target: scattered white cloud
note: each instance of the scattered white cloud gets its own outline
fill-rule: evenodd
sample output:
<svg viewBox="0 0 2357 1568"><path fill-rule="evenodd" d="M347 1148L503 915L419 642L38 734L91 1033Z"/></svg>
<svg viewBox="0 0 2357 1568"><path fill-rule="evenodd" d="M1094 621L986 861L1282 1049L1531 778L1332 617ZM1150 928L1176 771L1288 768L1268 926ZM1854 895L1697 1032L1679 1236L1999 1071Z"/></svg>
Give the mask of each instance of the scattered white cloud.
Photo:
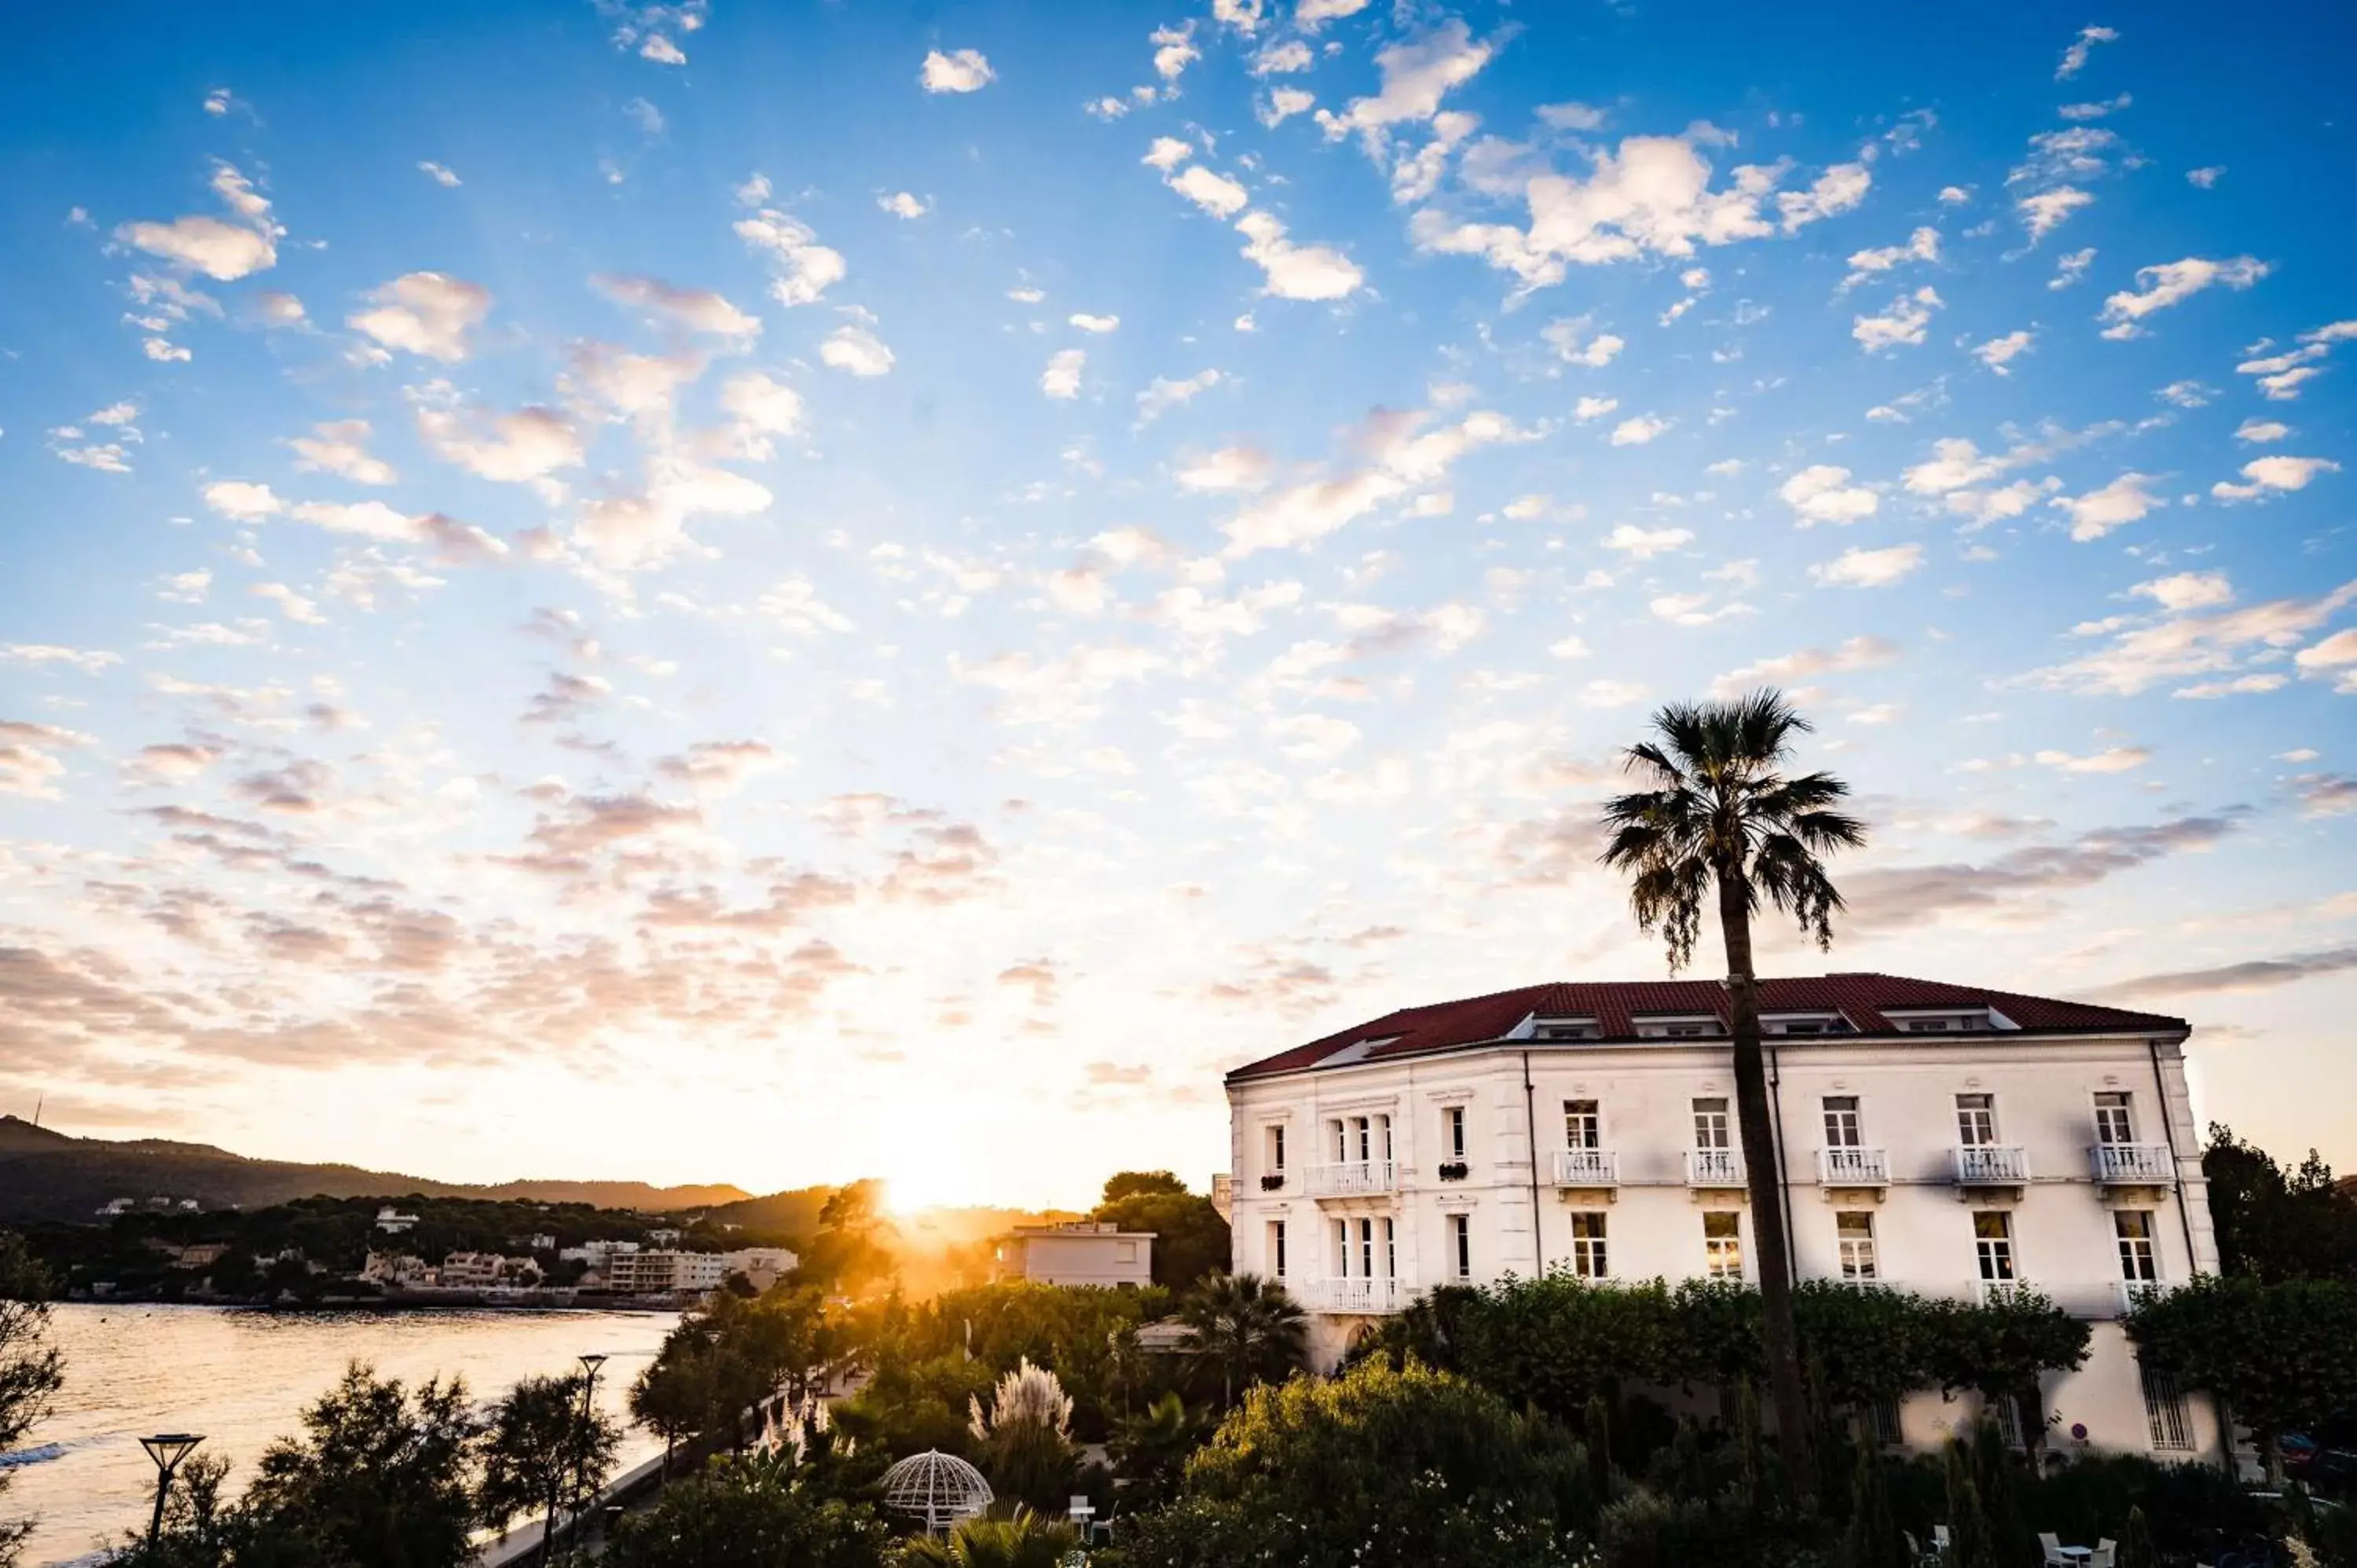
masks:
<svg viewBox="0 0 2357 1568"><path fill-rule="evenodd" d="M1114 331L1119 327L1120 317L1115 315L1097 315L1083 313L1074 313L1068 317L1068 324L1080 330L1092 334L1106 334Z"/></svg>
<svg viewBox="0 0 2357 1568"><path fill-rule="evenodd" d="M372 308L349 316L346 324L385 348L450 362L466 360L472 349L468 335L488 317L493 301L490 292L479 285L436 271L406 274L371 292Z"/></svg>
<svg viewBox="0 0 2357 1568"><path fill-rule="evenodd" d="M462 183L458 176L444 165L429 160L420 162L416 167L444 188L456 188Z"/></svg>
<svg viewBox="0 0 2357 1568"><path fill-rule="evenodd" d="M905 190L878 196L877 204L881 209L905 220L917 220L931 209L931 202Z"/></svg>
<svg viewBox="0 0 2357 1568"><path fill-rule="evenodd" d="M2055 81L2068 80L2078 75L2086 65L2093 48L2097 44L2116 41L2121 35L2110 27L2090 26L2083 27L2065 51L2055 73Z"/></svg>
<svg viewBox="0 0 2357 1568"><path fill-rule="evenodd" d="M1209 369L1183 379L1154 378L1146 389L1135 395L1140 426L1152 423L1171 409L1189 402L1197 395L1222 382L1222 373L1214 369Z"/></svg>
<svg viewBox="0 0 2357 1568"><path fill-rule="evenodd" d="M2081 282L2098 252L2091 247L2064 254L2059 261L2055 276L2046 285L2051 290L2062 290Z"/></svg>
<svg viewBox="0 0 2357 1568"><path fill-rule="evenodd" d="M2034 335L2029 330L2018 329L2001 337L1983 342L1972 350L1974 356L1986 367L2000 375L2009 374L2009 362L2029 349Z"/></svg>
<svg viewBox="0 0 2357 1568"><path fill-rule="evenodd" d="M1083 350L1072 349L1061 350L1052 355L1039 380L1041 392L1050 399L1070 400L1077 397L1086 358Z"/></svg>
<svg viewBox="0 0 2357 1568"><path fill-rule="evenodd" d="M1631 417L1620 423L1611 432L1609 438L1609 445L1616 446L1648 445L1670 428L1670 421L1649 414Z"/></svg>
<svg viewBox="0 0 2357 1568"><path fill-rule="evenodd" d="M1266 277L1263 293L1278 297L1309 301L1321 301L1346 298L1363 284L1363 273L1340 251L1323 244L1298 245L1287 239L1285 224L1264 211L1248 212L1234 227L1248 239L1241 253L1262 268Z"/></svg>
<svg viewBox="0 0 2357 1568"><path fill-rule="evenodd" d="M372 431L368 420L352 419L318 424L311 435L289 438L287 445L296 452L298 470L328 473L363 485L381 486L393 484L398 477L391 464L366 451Z"/></svg>
<svg viewBox="0 0 2357 1568"><path fill-rule="evenodd" d="M2108 100L2075 102L2059 107L2057 113L2063 119L2077 122L2102 119L2132 106L2134 100L2130 93L2124 91Z"/></svg>
<svg viewBox="0 0 2357 1568"><path fill-rule="evenodd" d="M823 363L863 378L877 377L888 373L896 360L892 350L873 332L859 325L848 324L837 328L822 345L820 353Z"/></svg>
<svg viewBox="0 0 2357 1568"><path fill-rule="evenodd" d="M2029 233L2030 244L2034 245L2070 218L2072 213L2093 203L2095 198L2085 190L2068 185L2061 185L2023 197L2017 200L2016 207Z"/></svg>
<svg viewBox="0 0 2357 1568"><path fill-rule="evenodd" d="M2187 182L2196 188L2204 190L2214 188L2225 171L2221 166L2209 166L2188 170L2186 176Z"/></svg>
<svg viewBox="0 0 2357 1568"><path fill-rule="evenodd" d="M1794 473L1779 488L1778 495L1793 511L1800 527L1824 523L1840 525L1858 522L1874 516L1878 509L1878 497L1870 488L1851 483L1851 470L1835 465L1813 465Z"/></svg>
<svg viewBox="0 0 2357 1568"><path fill-rule="evenodd" d="M683 65L688 60L684 51L662 34L650 34L643 41L638 52L640 58L661 64L671 65Z"/></svg>
<svg viewBox="0 0 2357 1568"><path fill-rule="evenodd" d="M2133 770L2148 761L2151 755L2148 749L2139 746L2115 746L2089 755L2074 755L2056 749L2040 750L2035 754L2035 760L2042 765L2066 772L2108 774Z"/></svg>
<svg viewBox="0 0 2357 1568"><path fill-rule="evenodd" d="M677 287L652 277L601 274L591 279L592 285L611 301L644 310L690 330L725 338L745 338L759 335L762 323L716 292Z"/></svg>
<svg viewBox="0 0 2357 1568"><path fill-rule="evenodd" d="M774 273L770 293L781 304L797 307L820 302L827 288L847 276L847 263L840 252L818 242L815 232L807 225L776 209L762 208L734 223L733 230L743 242L768 258ZM755 205L767 195L767 180L760 180L761 196L748 205Z"/></svg>
<svg viewBox="0 0 2357 1568"><path fill-rule="evenodd" d="M2283 440L2292 433L2291 427L2278 421L2254 418L2246 418L2233 433L2234 438L2246 443L2264 444Z"/></svg>
<svg viewBox="0 0 2357 1568"><path fill-rule="evenodd" d="M1838 287L1845 292L1870 277L1909 262L1936 263L1941 257L1941 237L1937 230L1925 225L1913 231L1907 243L1857 251L1848 257L1849 273Z"/></svg>
<svg viewBox="0 0 2357 1568"><path fill-rule="evenodd" d="M2048 504L2065 511L2071 519L2070 538L2082 542L2099 539L2118 528L2138 521L2153 510L2169 504L2150 490L2154 477L2132 471L2124 473L2103 487L2076 497L2056 496Z"/></svg>
<svg viewBox="0 0 2357 1568"><path fill-rule="evenodd" d="M946 53L937 49L927 52L919 76L925 91L931 93L970 93L981 90L996 79L996 74L983 52L971 48L963 48Z"/></svg>
<svg viewBox="0 0 2357 1568"><path fill-rule="evenodd" d="M219 163L210 186L234 215L233 221L199 214L180 217L168 222L134 221L117 229L115 237L133 247L221 282L234 281L274 266L277 259L276 242L285 231L271 218L271 205L233 166Z"/></svg>
<svg viewBox="0 0 2357 1568"><path fill-rule="evenodd" d="M1195 22L1189 20L1177 26L1159 27L1150 35L1149 41L1156 46L1153 59L1154 70L1168 83L1176 83L1189 65L1201 58L1200 50L1192 43Z"/></svg>
<svg viewBox="0 0 2357 1568"><path fill-rule="evenodd" d="M1647 560L1658 555L1681 549L1693 542L1695 537L1691 531L1680 528L1647 530L1625 523L1618 526L1601 541L1605 548L1624 553L1636 560Z"/></svg>
<svg viewBox="0 0 2357 1568"><path fill-rule="evenodd" d="M1475 41L1464 19L1451 16L1422 36L1387 45L1374 55L1381 80L1377 94L1351 100L1340 113L1320 112L1317 118L1329 141L1357 132L1368 137L1374 147L1394 125L1434 119L1446 94L1479 73L1495 54L1495 40Z"/></svg>
<svg viewBox="0 0 2357 1568"><path fill-rule="evenodd" d="M2225 501L2242 501L2303 489L2319 473L2339 472L2341 464L2325 458L2282 456L2270 456L2248 461L2241 468L2243 482L2220 481L2212 487L2211 495Z"/></svg>
<svg viewBox="0 0 2357 1568"><path fill-rule="evenodd" d="M1822 585L1855 587L1888 586L1913 574L1922 564L1923 550L1921 545L1911 543L1877 550L1849 549L1832 561L1811 566L1810 575Z"/></svg>
<svg viewBox="0 0 2357 1568"><path fill-rule="evenodd" d="M2155 312L2176 305L2193 295L2214 285L2238 290L2247 288L2269 274L2269 264L2247 255L2219 262L2196 257L2137 269L2135 289L2115 293L2105 300L2101 318L2109 324L2101 336L2116 340L2140 336L2142 319Z"/></svg>
<svg viewBox="0 0 2357 1568"><path fill-rule="evenodd" d="M1932 312L1945 304L1934 289L1927 285L1895 298L1883 316L1855 315L1852 334L1867 353L1883 352L1903 345L1921 345L1924 340Z"/></svg>
<svg viewBox="0 0 2357 1568"><path fill-rule="evenodd" d="M1554 349L1558 358L1565 362L1592 368L1600 368L1609 363L1625 347L1624 339L1609 332L1588 336L1587 317L1553 320L1542 331L1540 337Z"/></svg>
<svg viewBox="0 0 2357 1568"><path fill-rule="evenodd" d="M1616 412L1620 403L1615 398L1583 395L1575 403L1574 418L1580 423L1586 423Z"/></svg>

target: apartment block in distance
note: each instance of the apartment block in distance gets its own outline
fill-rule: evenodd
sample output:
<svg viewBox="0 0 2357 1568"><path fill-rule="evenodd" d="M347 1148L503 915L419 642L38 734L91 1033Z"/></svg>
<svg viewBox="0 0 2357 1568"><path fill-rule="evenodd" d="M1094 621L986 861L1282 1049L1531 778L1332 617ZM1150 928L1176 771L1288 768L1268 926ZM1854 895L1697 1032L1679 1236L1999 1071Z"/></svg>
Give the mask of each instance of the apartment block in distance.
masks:
<svg viewBox="0 0 2357 1568"><path fill-rule="evenodd" d="M1151 1257L1156 1233L1127 1231L1110 1222L1080 1221L1061 1224L1017 1227L995 1243L993 1278L1072 1286L1142 1286L1151 1283Z"/></svg>
<svg viewBox="0 0 2357 1568"><path fill-rule="evenodd" d="M1746 1173L1736 1118L1726 992L1717 981L1549 984L1403 1010L1240 1068L1230 1074L1234 1269L1276 1277L1311 1311L1313 1358L1329 1366L1359 1331L1434 1286L1565 1271L1596 1280L1757 1279ZM2178 1457L2221 1457L2222 1437L2211 1402L2140 1367L2119 1320L2137 1292L2161 1290L2218 1267L2182 1055L2189 1026L2174 1018L1872 972L1763 981L1763 1026L1795 1276L1977 1300L2032 1286L2093 1326L2088 1363L2043 1388L2050 1444ZM1888 1441L1932 1446L1975 1414L1973 1400L1932 1391L1874 1414Z"/></svg>

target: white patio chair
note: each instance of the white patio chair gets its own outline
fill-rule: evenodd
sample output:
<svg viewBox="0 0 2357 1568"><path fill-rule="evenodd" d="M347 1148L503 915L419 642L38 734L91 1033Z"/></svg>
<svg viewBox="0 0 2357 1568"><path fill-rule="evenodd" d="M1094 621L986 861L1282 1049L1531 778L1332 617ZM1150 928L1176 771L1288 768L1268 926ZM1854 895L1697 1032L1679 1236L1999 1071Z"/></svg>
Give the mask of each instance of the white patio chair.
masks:
<svg viewBox="0 0 2357 1568"><path fill-rule="evenodd" d="M2038 1537L2043 1554L2043 1562L2050 1568L2072 1568L2071 1560L2063 1553L2058 1535L2052 1532L2039 1532Z"/></svg>
<svg viewBox="0 0 2357 1568"><path fill-rule="evenodd" d="M2087 1560L2087 1568L2115 1568L2117 1542L2111 1538L2101 1538Z"/></svg>
<svg viewBox="0 0 2357 1568"><path fill-rule="evenodd" d="M1946 1559L1952 1545L1952 1536L1950 1527L1945 1524L1934 1524L1932 1528L1934 1553L1943 1560Z"/></svg>

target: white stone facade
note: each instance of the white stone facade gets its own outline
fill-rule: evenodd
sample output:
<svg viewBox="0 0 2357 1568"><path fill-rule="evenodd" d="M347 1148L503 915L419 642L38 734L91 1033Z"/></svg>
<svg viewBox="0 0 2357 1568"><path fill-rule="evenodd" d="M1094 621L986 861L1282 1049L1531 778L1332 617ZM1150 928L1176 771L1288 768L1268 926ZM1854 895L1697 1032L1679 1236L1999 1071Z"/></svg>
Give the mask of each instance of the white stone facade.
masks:
<svg viewBox="0 0 2357 1568"><path fill-rule="evenodd" d="M1318 1063L1248 1068L1231 1078L1233 1268L1279 1278L1312 1311L1314 1359L1330 1366L1358 1328L1433 1286L1565 1270L1625 1281L1757 1274L1727 1042L1639 1024L1649 1037L1547 1038L1544 1019L1529 1017L1497 1036L1384 1059L1383 1020L1366 1027L1377 1049L1344 1042ZM1785 1015L1768 1045L1797 1277L1864 1279L1927 1294L1971 1297L2025 1281L2094 1326L2089 1363L2045 1388L2053 1444L2216 1458L2221 1436L2209 1401L2147 1387L2117 1320L2135 1283L2176 1283L2217 1267L2178 1026L2119 1014L2137 1026L2023 1032L1992 1013L1959 1012L1954 1033L1918 1034L1897 1008L1853 1022ZM1914 1395L1898 1413L1906 1441L1929 1444L1974 1413L1970 1400Z"/></svg>
<svg viewBox="0 0 2357 1568"><path fill-rule="evenodd" d="M1069 1286L1139 1287L1151 1283L1153 1232L1128 1232L1113 1224L1084 1221L1060 1225L1017 1228L995 1243L993 1280L1020 1279L1033 1283Z"/></svg>

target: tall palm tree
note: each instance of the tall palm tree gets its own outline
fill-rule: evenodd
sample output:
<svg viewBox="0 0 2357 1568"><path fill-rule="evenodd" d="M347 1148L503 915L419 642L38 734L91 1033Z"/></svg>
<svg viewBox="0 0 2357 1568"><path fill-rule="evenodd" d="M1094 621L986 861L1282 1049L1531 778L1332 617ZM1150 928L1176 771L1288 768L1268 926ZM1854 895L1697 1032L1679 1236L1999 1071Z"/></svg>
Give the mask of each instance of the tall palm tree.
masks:
<svg viewBox="0 0 2357 1568"><path fill-rule="evenodd" d="M1845 781L1822 771L1789 778L1783 771L1794 736L1813 727L1772 688L1731 702L1665 704L1652 718L1657 739L1629 747L1623 764L1651 788L1608 801L1603 824L1613 833L1603 862L1631 875L1631 905L1641 929L1664 933L1673 973L1690 962L1707 899L1714 892L1727 962L1736 1100L1759 1259L1765 1342L1780 1447L1791 1486L1804 1498L1815 1490L1809 1423L1793 1325L1790 1251L1763 1056L1750 923L1764 896L1825 949L1831 944L1831 917L1844 906L1821 857L1865 843L1865 824L1835 809L1850 792Z"/></svg>
<svg viewBox="0 0 2357 1568"><path fill-rule="evenodd" d="M1222 1411L1233 1406L1239 1388L1259 1380L1281 1380L1307 1360L1307 1316L1281 1284L1253 1274L1232 1275L1215 1272L1204 1277L1180 1305L1179 1316L1194 1332L1193 1355L1198 1363L1217 1367L1222 1380Z"/></svg>

